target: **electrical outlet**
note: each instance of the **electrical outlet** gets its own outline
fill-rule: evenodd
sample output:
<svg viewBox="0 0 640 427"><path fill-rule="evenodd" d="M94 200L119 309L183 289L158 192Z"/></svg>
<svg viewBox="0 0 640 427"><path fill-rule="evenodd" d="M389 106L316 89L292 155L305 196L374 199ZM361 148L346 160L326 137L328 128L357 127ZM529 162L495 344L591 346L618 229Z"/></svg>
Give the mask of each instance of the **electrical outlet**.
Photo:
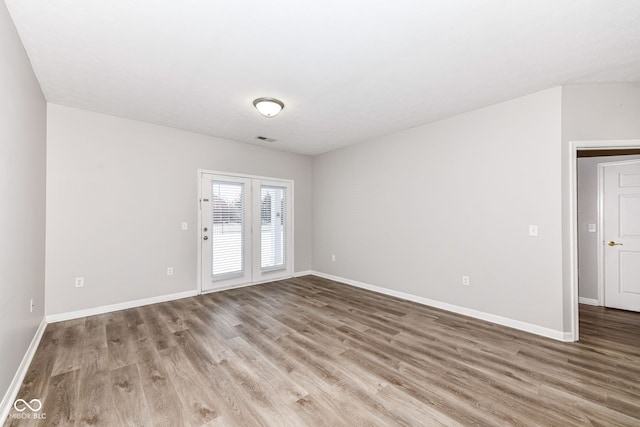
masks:
<svg viewBox="0 0 640 427"><path fill-rule="evenodd" d="M32 313L35 307L35 305L33 299L31 299L30 302L30 312Z"/></svg>
<svg viewBox="0 0 640 427"><path fill-rule="evenodd" d="M462 285L467 286L471 285L470 284L470 280L469 276L462 276Z"/></svg>
<svg viewBox="0 0 640 427"><path fill-rule="evenodd" d="M167 276L172 276L174 274L174 270L173 267L168 267L167 270Z"/></svg>
<svg viewBox="0 0 640 427"><path fill-rule="evenodd" d="M336 257L335 254L332 254L331 258L332 262L335 262L336 261Z"/></svg>
<svg viewBox="0 0 640 427"><path fill-rule="evenodd" d="M75 287L79 288L84 286L84 277L76 277L75 280Z"/></svg>

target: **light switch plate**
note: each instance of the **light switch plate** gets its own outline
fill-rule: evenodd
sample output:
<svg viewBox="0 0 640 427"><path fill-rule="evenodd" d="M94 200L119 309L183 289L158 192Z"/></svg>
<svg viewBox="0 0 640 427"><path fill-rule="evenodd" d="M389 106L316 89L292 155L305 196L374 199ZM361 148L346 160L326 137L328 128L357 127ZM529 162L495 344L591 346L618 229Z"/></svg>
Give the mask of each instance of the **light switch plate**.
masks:
<svg viewBox="0 0 640 427"><path fill-rule="evenodd" d="M188 223L186 222L182 222L181 225L181 229L184 230L188 230Z"/></svg>
<svg viewBox="0 0 640 427"><path fill-rule="evenodd" d="M587 231L591 233L595 233L597 231L596 226L596 224L588 224L587 229Z"/></svg>
<svg viewBox="0 0 640 427"><path fill-rule="evenodd" d="M539 232L538 225L529 225L529 236L535 237L539 235Z"/></svg>

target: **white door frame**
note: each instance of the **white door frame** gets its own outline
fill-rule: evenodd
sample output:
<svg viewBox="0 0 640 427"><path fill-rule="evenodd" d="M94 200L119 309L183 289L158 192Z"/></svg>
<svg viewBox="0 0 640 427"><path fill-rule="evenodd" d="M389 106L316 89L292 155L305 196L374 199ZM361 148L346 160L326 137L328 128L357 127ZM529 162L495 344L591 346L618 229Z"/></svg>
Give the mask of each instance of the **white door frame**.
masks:
<svg viewBox="0 0 640 427"><path fill-rule="evenodd" d="M578 265L577 220L577 150L627 149L632 148L640 148L640 140L636 139L634 140L608 140L586 141L570 141L569 166L569 186L568 190L569 198L569 224L568 237L569 241L565 243L569 249L570 281L571 313L571 329L570 333L572 341L578 341L579 337L579 309L578 286ZM598 234L602 228L599 226ZM599 264L599 277L601 268Z"/></svg>
<svg viewBox="0 0 640 427"><path fill-rule="evenodd" d="M292 190L294 190L294 180L279 178L220 171L204 169L197 169L197 217L198 229L196 234L197 244L197 269L196 273L197 279L197 290L199 295L203 293L202 273L202 255L201 232L203 227L202 212L200 206L201 202L200 200L202 192L202 178L203 174L219 175L267 181L276 181L290 183ZM290 219L291 228L290 239L291 246L289 260L292 273L295 269L294 258L295 249L294 245L295 221L294 223L295 214ZM204 291L207 293L248 286L251 286L272 281L272 279L259 282L252 282L235 286L231 286L218 289ZM291 198L292 210L295 213L294 205L294 196L292 191Z"/></svg>

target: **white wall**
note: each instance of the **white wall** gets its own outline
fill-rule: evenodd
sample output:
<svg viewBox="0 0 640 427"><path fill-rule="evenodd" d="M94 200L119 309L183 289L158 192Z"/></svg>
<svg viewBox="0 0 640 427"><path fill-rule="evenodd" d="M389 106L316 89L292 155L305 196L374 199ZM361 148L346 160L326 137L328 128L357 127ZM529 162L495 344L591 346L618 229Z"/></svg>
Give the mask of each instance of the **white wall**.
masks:
<svg viewBox="0 0 640 427"><path fill-rule="evenodd" d="M45 233L45 150L46 104L21 43L8 13L4 2L0 2L0 85L0 283L0 398L4 395L43 317L44 309L44 255ZM29 309L30 299L35 301L35 310L31 314Z"/></svg>
<svg viewBox="0 0 640 427"><path fill-rule="evenodd" d="M578 205L578 273L579 297L598 300L598 275L597 252L598 248L597 233L588 231L588 224L598 224L598 181L597 177L598 171L598 164L603 163L636 159L640 158L640 156L617 156L587 157L577 159Z"/></svg>
<svg viewBox="0 0 640 427"><path fill-rule="evenodd" d="M49 104L48 109L46 290L47 314L55 314L187 291L195 289L197 281L197 168L291 179L295 180L295 272L311 269L311 158L150 124ZM74 288L74 279L77 275L85 278L85 288ZM180 231L181 221L189 222L189 231ZM165 275L168 266L174 267L174 276Z"/></svg>
<svg viewBox="0 0 640 427"><path fill-rule="evenodd" d="M563 87L562 114L562 138L566 145L571 141L637 139L640 135L640 83L631 84L611 84L569 85Z"/></svg>
<svg viewBox="0 0 640 427"><path fill-rule="evenodd" d="M574 85L562 86L562 135L563 147L562 151L563 177L562 187L563 191L563 272L564 314L565 330L568 330L571 320L571 306L573 302L570 297L571 289L570 273L572 269L571 261L569 257L570 239L570 198L568 193L570 146L571 141L617 140L632 139L640 139L640 84L636 83L627 84L602 84Z"/></svg>
<svg viewBox="0 0 640 427"><path fill-rule="evenodd" d="M314 158L314 222L313 267L318 271L559 331L563 331L561 197L561 88L555 88L325 154ZM528 237L528 224L539 224L540 237ZM462 287L461 275L470 275L472 286Z"/></svg>

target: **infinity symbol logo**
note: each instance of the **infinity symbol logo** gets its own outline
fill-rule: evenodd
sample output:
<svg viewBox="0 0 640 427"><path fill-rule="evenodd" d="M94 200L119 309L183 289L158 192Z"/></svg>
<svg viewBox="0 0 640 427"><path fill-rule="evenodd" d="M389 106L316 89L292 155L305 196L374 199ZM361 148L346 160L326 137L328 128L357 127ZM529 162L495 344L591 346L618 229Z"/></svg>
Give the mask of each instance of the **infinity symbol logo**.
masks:
<svg viewBox="0 0 640 427"><path fill-rule="evenodd" d="M41 410L42 408L42 404L40 400L38 399L32 399L28 404L25 400L21 399L17 399L13 405L15 410L19 412L23 412L28 408L33 412L37 412ZM17 407L19 402L21 402L24 406L21 408ZM33 404L33 406L30 405Z"/></svg>

